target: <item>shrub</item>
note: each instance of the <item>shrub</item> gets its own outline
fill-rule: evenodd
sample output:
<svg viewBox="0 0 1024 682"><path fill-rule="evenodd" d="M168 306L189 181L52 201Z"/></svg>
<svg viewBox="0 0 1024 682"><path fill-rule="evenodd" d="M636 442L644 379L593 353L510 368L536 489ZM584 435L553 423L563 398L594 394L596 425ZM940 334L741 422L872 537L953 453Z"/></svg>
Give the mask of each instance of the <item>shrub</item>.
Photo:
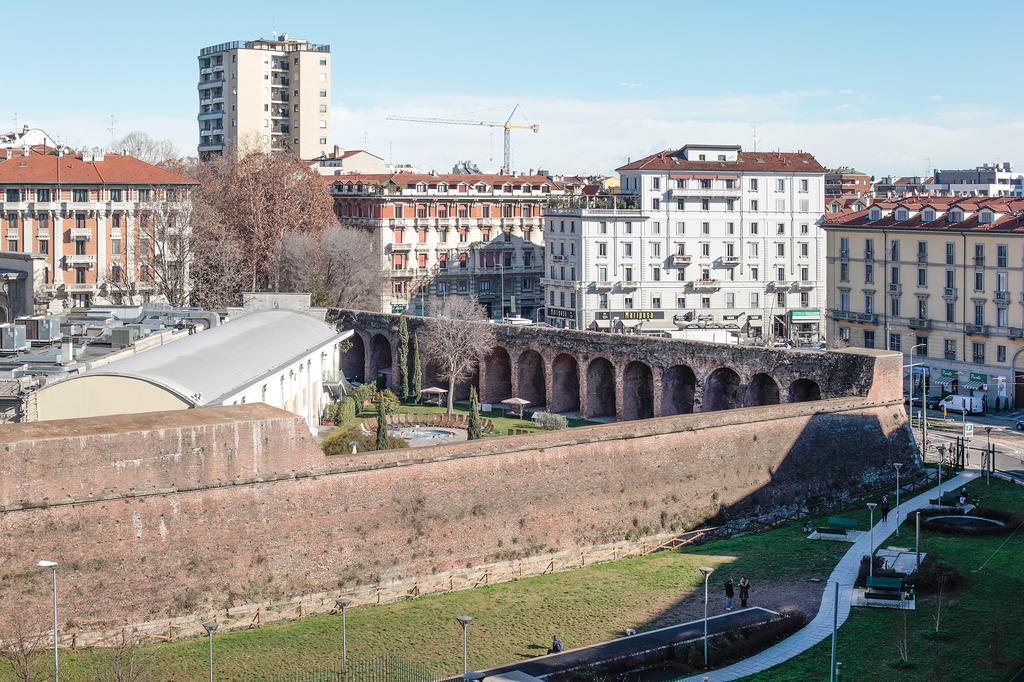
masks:
<svg viewBox="0 0 1024 682"><path fill-rule="evenodd" d="M385 415L391 415L395 413L400 404L398 397L389 389L386 388L374 394L373 399L376 401L381 401L383 404Z"/></svg>
<svg viewBox="0 0 1024 682"><path fill-rule="evenodd" d="M357 452L365 452L377 450L375 434L364 434L359 426L347 429L335 429L321 442L321 448L327 456L350 454L352 443L356 443ZM408 448L408 442L403 438L387 435L387 450Z"/></svg>
<svg viewBox="0 0 1024 682"><path fill-rule="evenodd" d="M878 577L902 577L902 575L892 570L888 570L884 568L884 559L877 555L875 556L873 576ZM866 587L866 578L869 574L868 565L869 567L869 556L865 555L861 559L857 578L855 582L855 587Z"/></svg>
<svg viewBox="0 0 1024 682"><path fill-rule="evenodd" d="M932 555L928 555L912 578L917 593L935 593L939 591L940 583L944 592L953 591L962 587L965 582L964 576L953 566L940 562Z"/></svg>
<svg viewBox="0 0 1024 682"><path fill-rule="evenodd" d="M337 403L336 403L338 407L336 415L336 423L354 419L358 411L355 400L351 396L347 396Z"/></svg>
<svg viewBox="0 0 1024 682"><path fill-rule="evenodd" d="M946 508L922 514L920 524L922 529L930 531L953 535L984 536L1003 535L1011 532L1021 525L1021 518L1017 515L1004 510L984 507L978 507L970 512L969 516L976 516L1001 521L1002 525L992 525L963 527L931 522L931 519L937 516L945 516L964 515L964 510L959 508Z"/></svg>
<svg viewBox="0 0 1024 682"><path fill-rule="evenodd" d="M548 430L559 430L567 428L568 424L568 420L563 416L555 413L545 412L536 417L534 421L539 426Z"/></svg>

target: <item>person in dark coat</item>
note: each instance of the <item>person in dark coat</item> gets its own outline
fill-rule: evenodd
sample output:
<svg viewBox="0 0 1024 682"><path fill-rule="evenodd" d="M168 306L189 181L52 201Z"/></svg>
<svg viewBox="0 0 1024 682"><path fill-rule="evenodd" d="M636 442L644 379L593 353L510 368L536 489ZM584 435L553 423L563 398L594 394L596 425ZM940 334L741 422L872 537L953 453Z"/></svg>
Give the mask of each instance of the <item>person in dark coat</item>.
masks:
<svg viewBox="0 0 1024 682"><path fill-rule="evenodd" d="M552 643L548 653L550 654L559 653L564 650L564 646L562 642L557 635L553 635L552 639Z"/></svg>
<svg viewBox="0 0 1024 682"><path fill-rule="evenodd" d="M750 584L746 577L741 577L739 584L739 593L741 604L741 608L746 608L749 596Z"/></svg>
<svg viewBox="0 0 1024 682"><path fill-rule="evenodd" d="M731 578L725 582L725 610L731 611L733 607L734 594L734 585Z"/></svg>
<svg viewBox="0 0 1024 682"><path fill-rule="evenodd" d="M890 504L887 495L883 495L880 503L881 519L884 523L887 519L888 514L890 510Z"/></svg>

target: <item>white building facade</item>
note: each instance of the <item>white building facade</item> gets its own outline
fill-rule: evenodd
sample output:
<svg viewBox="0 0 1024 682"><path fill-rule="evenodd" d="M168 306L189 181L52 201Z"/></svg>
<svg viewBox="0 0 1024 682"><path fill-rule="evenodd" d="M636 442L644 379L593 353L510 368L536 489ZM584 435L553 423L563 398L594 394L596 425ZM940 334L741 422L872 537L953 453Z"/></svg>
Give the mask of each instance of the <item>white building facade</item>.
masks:
<svg viewBox="0 0 1024 682"><path fill-rule="evenodd" d="M745 152L738 146L687 145L680 149L661 152L619 168L622 195L614 200L602 197L562 206L554 202L545 213L545 234L548 277L544 280L548 320L560 326L660 334L687 330L697 339L709 330L724 330L737 339L776 338L806 344L820 343L824 332L825 242L820 225L824 211L824 168L808 153Z"/></svg>

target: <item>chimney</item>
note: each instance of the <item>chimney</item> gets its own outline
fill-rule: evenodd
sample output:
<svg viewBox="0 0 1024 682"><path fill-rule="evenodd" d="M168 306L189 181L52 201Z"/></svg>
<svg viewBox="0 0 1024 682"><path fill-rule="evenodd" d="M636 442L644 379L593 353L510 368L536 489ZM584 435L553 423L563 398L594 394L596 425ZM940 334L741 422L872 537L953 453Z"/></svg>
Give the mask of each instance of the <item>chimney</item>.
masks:
<svg viewBox="0 0 1024 682"><path fill-rule="evenodd" d="M61 344L61 352L60 361L61 365L68 365L74 363L74 357L73 340L69 339L65 339Z"/></svg>
<svg viewBox="0 0 1024 682"><path fill-rule="evenodd" d="M5 153L6 159L10 159L12 158L14 154L14 150L11 148L6 148Z"/></svg>
<svg viewBox="0 0 1024 682"><path fill-rule="evenodd" d="M342 155L344 151L340 145L334 145L333 152L334 158L340 158Z"/></svg>

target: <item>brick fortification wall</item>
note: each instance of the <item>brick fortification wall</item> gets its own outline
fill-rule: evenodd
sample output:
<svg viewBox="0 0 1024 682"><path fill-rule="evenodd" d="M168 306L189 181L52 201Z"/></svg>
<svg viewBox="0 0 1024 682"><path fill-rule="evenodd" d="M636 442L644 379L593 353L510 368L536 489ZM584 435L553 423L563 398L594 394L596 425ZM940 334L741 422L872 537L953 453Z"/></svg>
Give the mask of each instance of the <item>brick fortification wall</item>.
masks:
<svg viewBox="0 0 1024 682"><path fill-rule="evenodd" d="M381 581L429 575L485 563L619 541L627 537L697 527L720 511L735 517L797 503L807 495L838 494L897 460L910 461L914 450L902 403L886 394L678 416L437 447L328 458L322 456L298 418L264 404L58 422L0 426L0 617L14 607L46 609L48 582L33 565L40 557L59 561L62 622L84 627L156 619L301 594L351 589Z"/></svg>

